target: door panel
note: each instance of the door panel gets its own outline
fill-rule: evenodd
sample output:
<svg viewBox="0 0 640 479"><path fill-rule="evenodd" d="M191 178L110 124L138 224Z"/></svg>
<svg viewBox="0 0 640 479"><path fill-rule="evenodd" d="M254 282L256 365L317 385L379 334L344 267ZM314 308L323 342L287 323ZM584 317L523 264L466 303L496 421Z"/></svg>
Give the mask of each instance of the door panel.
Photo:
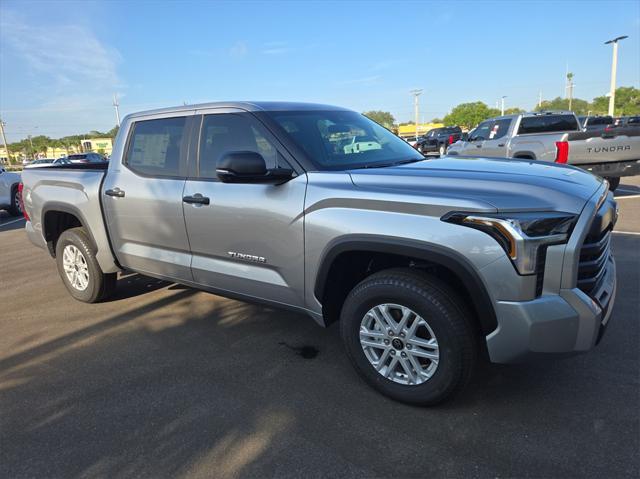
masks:
<svg viewBox="0 0 640 479"><path fill-rule="evenodd" d="M138 122L133 129L125 162L109 173L105 180L102 197L109 235L118 260L122 266L139 272L156 274L179 280L191 280L191 255L183 216L182 199L185 182L183 174L186 169L185 161L188 148L187 135L190 122L186 119L166 118Z"/></svg>
<svg viewBox="0 0 640 479"><path fill-rule="evenodd" d="M492 121L489 127L488 137L484 141L482 147L483 156L488 157L503 158L507 156L508 138L507 133L512 121L511 119L497 119L499 120Z"/></svg>
<svg viewBox="0 0 640 479"><path fill-rule="evenodd" d="M202 196L210 199L208 204L183 203L184 214L192 255L192 272L194 281L206 286L296 306L304 305L304 218L303 211L307 180L303 173L282 185L221 183L216 176L216 163L229 151L253 151L261 154L269 168L290 166L291 159L273 135L251 114L224 110L204 115L201 127L197 164L196 178L187 179L183 196L190 197Z"/></svg>
<svg viewBox="0 0 640 479"><path fill-rule="evenodd" d="M302 305L304 292L303 207L306 188L306 175L302 175L282 185L232 184L215 181L187 181L185 195L200 194L211 199L209 205L184 204L184 211L192 256L192 271L195 282L212 287L292 305ZM243 259L237 254L254 256L257 258Z"/></svg>

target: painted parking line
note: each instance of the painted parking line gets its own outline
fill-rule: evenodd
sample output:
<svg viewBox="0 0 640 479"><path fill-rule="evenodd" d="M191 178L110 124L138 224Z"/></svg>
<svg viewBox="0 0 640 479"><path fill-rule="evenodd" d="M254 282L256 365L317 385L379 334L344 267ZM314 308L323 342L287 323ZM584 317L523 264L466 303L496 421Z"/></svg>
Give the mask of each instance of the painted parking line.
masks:
<svg viewBox="0 0 640 479"><path fill-rule="evenodd" d="M640 232L639 232L619 231L615 230L611 232L614 234L620 234L629 235L640 236Z"/></svg>
<svg viewBox="0 0 640 479"><path fill-rule="evenodd" d="M636 194L634 195L616 196L615 199L618 200L625 199L629 199L640 198L640 194Z"/></svg>
<svg viewBox="0 0 640 479"><path fill-rule="evenodd" d="M24 218L19 218L3 223L0 224L0 228L4 226L9 225L15 223L19 221L24 221Z"/></svg>

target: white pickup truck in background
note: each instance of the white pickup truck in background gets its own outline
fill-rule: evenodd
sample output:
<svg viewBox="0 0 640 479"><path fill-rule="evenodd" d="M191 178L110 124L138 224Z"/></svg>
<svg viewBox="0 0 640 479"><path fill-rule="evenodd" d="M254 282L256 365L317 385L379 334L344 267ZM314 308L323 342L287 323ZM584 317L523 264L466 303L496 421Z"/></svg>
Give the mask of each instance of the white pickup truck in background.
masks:
<svg viewBox="0 0 640 479"><path fill-rule="evenodd" d="M487 120L449 147L447 155L474 156L527 159L570 164L580 167L608 179L612 191L618 186L621 176L628 176L640 174L640 127L623 127L600 131L583 131L575 114L571 112L536 112L515 115L508 115Z"/></svg>
<svg viewBox="0 0 640 479"><path fill-rule="evenodd" d="M620 177L640 174L640 127L622 127L604 131L587 131L566 134L556 146L557 151L556 162L570 164L584 169L594 174L608 179L612 190L619 185Z"/></svg>

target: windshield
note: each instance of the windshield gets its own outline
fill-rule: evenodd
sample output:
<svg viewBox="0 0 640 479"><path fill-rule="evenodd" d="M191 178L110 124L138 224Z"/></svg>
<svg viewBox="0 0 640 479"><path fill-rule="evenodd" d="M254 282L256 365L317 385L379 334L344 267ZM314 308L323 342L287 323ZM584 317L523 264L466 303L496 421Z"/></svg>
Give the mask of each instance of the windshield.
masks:
<svg viewBox="0 0 640 479"><path fill-rule="evenodd" d="M387 166L400 162L419 161L425 159L414 148L388 130L360 114L350 111L274 111L268 113L284 130L300 148L304 150L315 165L322 170L337 170Z"/></svg>

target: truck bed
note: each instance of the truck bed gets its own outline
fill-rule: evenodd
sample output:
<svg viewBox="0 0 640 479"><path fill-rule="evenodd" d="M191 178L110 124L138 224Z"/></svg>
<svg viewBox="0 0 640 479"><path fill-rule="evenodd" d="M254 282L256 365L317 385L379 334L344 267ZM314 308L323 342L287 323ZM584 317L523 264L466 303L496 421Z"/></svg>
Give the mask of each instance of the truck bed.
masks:
<svg viewBox="0 0 640 479"><path fill-rule="evenodd" d="M569 142L568 164L577 165L599 164L640 160L640 127L628 127L626 128L617 128L610 131L589 131L569 133L562 140Z"/></svg>
<svg viewBox="0 0 640 479"><path fill-rule="evenodd" d="M95 163L62 165L34 168L25 168L22 173L23 199L25 209L30 219L27 225L27 233L42 243L47 243L47 239L43 235L43 227L47 221L59 221L57 217L47 215L49 211L63 212L76 217L90 234L97 249L96 259L104 272L113 272L119 269L115 264L111 250L103 216L101 200L101 190L108 163ZM46 244L52 253L53 244Z"/></svg>

